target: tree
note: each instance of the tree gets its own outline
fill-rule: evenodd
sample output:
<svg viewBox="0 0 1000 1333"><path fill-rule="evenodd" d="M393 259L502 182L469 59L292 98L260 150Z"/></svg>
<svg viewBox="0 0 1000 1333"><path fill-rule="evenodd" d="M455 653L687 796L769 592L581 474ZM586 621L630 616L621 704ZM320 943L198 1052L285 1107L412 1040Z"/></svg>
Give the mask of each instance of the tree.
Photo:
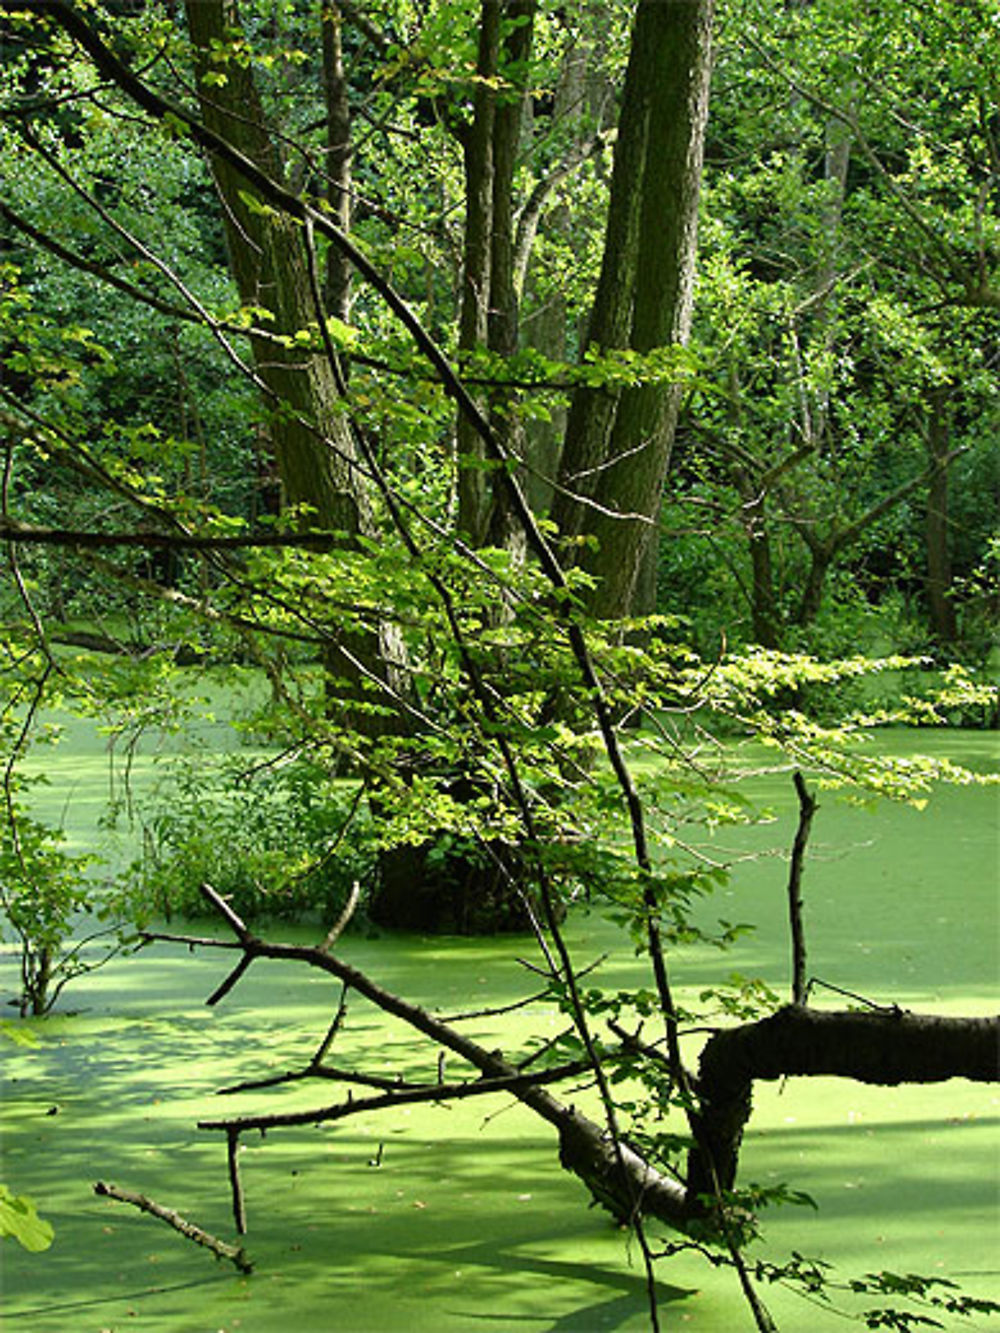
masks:
<svg viewBox="0 0 1000 1333"><path fill-rule="evenodd" d="M995 257L989 183L996 176L975 55L981 15L950 7L919 19L906 60L899 57L897 12L873 27L853 6L817 3L788 7L779 38L759 26L756 6L734 7L731 33L750 33L749 45L722 43L706 179L708 226L696 339L712 388L699 384L686 403L678 478L693 505L673 513L681 524L711 505L711 538L738 578L753 639L767 647L809 642L832 579L839 573L841 598L855 582L874 604L897 590L922 593L929 614L942 578L940 556L928 574L923 528L924 496L932 512L941 511L940 492L967 447L990 453L993 394L980 373L991 352L989 293ZM953 429L944 445L932 400L943 392L952 398ZM742 552L724 537L729 525L742 534Z"/></svg>
<svg viewBox="0 0 1000 1333"><path fill-rule="evenodd" d="M598 351L625 349L645 354L658 349L683 347L690 327L700 181L711 63L712 4L686 0L673 4L641 3L637 8L616 147L605 246L586 342ZM597 552L586 562L596 579L591 605L600 616L615 617L654 609L648 594L636 605L640 571L657 525L679 403L680 385L662 372L660 377L612 395L579 387L570 408L553 517L564 537L592 540Z"/></svg>

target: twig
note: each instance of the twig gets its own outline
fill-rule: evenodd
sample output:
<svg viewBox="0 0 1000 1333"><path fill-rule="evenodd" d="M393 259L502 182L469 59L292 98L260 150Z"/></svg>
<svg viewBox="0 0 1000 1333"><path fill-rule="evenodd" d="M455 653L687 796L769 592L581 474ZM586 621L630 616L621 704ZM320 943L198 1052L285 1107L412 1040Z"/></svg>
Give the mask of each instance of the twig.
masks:
<svg viewBox="0 0 1000 1333"><path fill-rule="evenodd" d="M336 1013L312 1058L311 1065L312 1070L318 1070L329 1051L346 1017L347 1011L347 1001L350 988L345 981L342 985L341 994Z"/></svg>
<svg viewBox="0 0 1000 1333"><path fill-rule="evenodd" d="M807 789L800 771L796 770L793 779L799 803L799 820L792 851L788 885L788 896L790 927L792 940L792 1000L795 1005L805 1005L807 998L806 963L806 947L802 914L801 882L804 859L812 821L817 805L816 800Z"/></svg>
<svg viewBox="0 0 1000 1333"><path fill-rule="evenodd" d="M218 1257L230 1260L241 1272L249 1274L253 1271L253 1266L244 1249L224 1242L184 1218L174 1210L163 1206L144 1195L98 1181L94 1186L94 1192L132 1205L166 1223L185 1237L210 1250Z"/></svg>
<svg viewBox="0 0 1000 1333"><path fill-rule="evenodd" d="M248 968L253 958L250 954L244 954L236 965L213 993L206 999L206 1004L211 1007L220 1002L233 988L241 978Z"/></svg>
<svg viewBox="0 0 1000 1333"><path fill-rule="evenodd" d="M246 1234L246 1216L245 1199L239 1172L238 1158L239 1146L239 1132L235 1129L230 1129L227 1133L227 1159L232 1195L234 1222L238 1235Z"/></svg>
<svg viewBox="0 0 1000 1333"><path fill-rule="evenodd" d="M360 884L356 879L352 884L350 895L340 915L328 933L319 947L321 951L326 952L331 948L350 921L353 915L360 897ZM358 792L355 803L355 808L364 787L360 786Z"/></svg>
<svg viewBox="0 0 1000 1333"><path fill-rule="evenodd" d="M864 1005L870 1010L883 1013L892 1013L899 1014L903 1012L898 1004L881 1005L866 997L850 990L845 989L818 977L812 977L808 983L807 990L811 990L814 986L818 986Z"/></svg>
<svg viewBox="0 0 1000 1333"><path fill-rule="evenodd" d="M331 1106L284 1113L279 1112L223 1119L198 1121L198 1128L208 1130L224 1130L229 1136L252 1129L265 1130L277 1127L326 1123L359 1113L424 1102L442 1102L498 1093L519 1091L563 1080L591 1069L590 1060L578 1060L531 1074L517 1073L509 1076L396 1088L381 1095L342 1102Z"/></svg>
<svg viewBox="0 0 1000 1333"><path fill-rule="evenodd" d="M252 940L252 935L245 923L216 890L209 883L205 882L199 886L202 896L214 907L230 926L240 943L245 945ZM207 1003L212 1003L211 998Z"/></svg>
<svg viewBox="0 0 1000 1333"><path fill-rule="evenodd" d="M258 1079L250 1079L216 1089L216 1095L225 1096L279 1086L310 1079L349 1083L391 1091L419 1088L425 1089L434 1085L426 1083L407 1083L401 1075L387 1076L364 1073L331 1066L319 1065L314 1062L304 1067Z"/></svg>

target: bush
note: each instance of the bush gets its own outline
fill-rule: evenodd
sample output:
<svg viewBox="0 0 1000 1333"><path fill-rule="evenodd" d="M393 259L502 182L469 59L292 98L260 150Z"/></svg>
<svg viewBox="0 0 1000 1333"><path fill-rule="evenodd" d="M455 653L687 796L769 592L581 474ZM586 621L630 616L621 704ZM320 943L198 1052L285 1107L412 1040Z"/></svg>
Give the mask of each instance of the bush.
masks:
<svg viewBox="0 0 1000 1333"><path fill-rule="evenodd" d="M235 756L207 775L204 768L185 761L156 792L151 815L144 819L144 852L128 871L133 902L141 914L190 917L205 914L199 886L208 881L246 921L262 918L333 921L343 910L354 882L368 883L373 873L374 853L366 828L368 822L355 784L333 780L320 764L306 759L271 763L251 771Z"/></svg>
<svg viewBox="0 0 1000 1333"><path fill-rule="evenodd" d="M16 941L21 973L21 992L17 1002L21 1016L46 1014L69 979L95 966L82 958L83 941L71 945L70 938L78 917L96 912L98 884L86 874L94 857L70 855L59 846L64 834L33 818L13 800L5 803L0 822L0 901L6 921L7 933Z"/></svg>

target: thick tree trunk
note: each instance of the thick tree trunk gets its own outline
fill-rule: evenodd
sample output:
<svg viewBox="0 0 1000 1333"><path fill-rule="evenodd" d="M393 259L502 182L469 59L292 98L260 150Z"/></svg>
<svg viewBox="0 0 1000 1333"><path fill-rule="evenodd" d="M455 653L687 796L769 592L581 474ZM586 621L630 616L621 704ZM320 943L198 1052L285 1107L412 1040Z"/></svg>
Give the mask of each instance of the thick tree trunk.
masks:
<svg viewBox="0 0 1000 1333"><path fill-rule="evenodd" d="M301 526L342 532L345 544L374 528L367 485L358 468L356 447L344 413L333 367L322 353L251 338L254 368L264 387L268 412L267 429L281 485L283 507L302 510ZM291 338L317 321L316 294L304 249L302 228L291 218L266 207L253 207L248 184L235 168L217 156L211 164L220 200L231 270L243 304L262 306L271 313L271 332ZM251 68L231 52L232 32L240 30L236 0L188 0L185 6L204 123L277 181L284 179L284 163L269 128ZM397 694L402 685L399 672L388 664L397 659L398 644L386 624L363 631L332 631L322 657L327 679L328 711L358 732L376 733L401 724L356 708L357 699L370 697L370 679L386 679ZM332 188L342 219L348 206L349 148L345 90L339 75L335 5L323 10ZM326 275L344 316L349 295L349 274L336 258Z"/></svg>
<svg viewBox="0 0 1000 1333"><path fill-rule="evenodd" d="M637 9L615 155L604 256L587 341L600 351L628 347L640 352L685 344L690 327L700 181L711 62L711 0L677 0L673 3L642 0ZM565 536L596 538L596 550L582 558L597 580L591 609L607 619L626 615L632 610L640 566L649 543L656 540L658 516L672 445L680 394L679 385L653 382L615 394L581 389L571 403L554 517Z"/></svg>
<svg viewBox="0 0 1000 1333"><path fill-rule="evenodd" d="M268 425L287 505L308 505L313 512L305 523L352 533L364 530L370 522L364 488L355 469L355 449L338 405L339 395L331 369L322 355L282 348L270 340L253 344L254 362L261 379L284 410L274 412ZM302 243L301 227L267 208L253 209L247 202L248 186L233 166L215 158L212 167L222 206L231 269L243 303L260 305L271 312L273 332L291 336L315 322L316 314ZM276 180L284 179L283 164L268 127L251 69L236 57L220 62L218 53L227 51L240 17L232 0L187 0L186 13L194 53L202 115L207 126L225 138ZM316 430L296 420L300 416Z"/></svg>

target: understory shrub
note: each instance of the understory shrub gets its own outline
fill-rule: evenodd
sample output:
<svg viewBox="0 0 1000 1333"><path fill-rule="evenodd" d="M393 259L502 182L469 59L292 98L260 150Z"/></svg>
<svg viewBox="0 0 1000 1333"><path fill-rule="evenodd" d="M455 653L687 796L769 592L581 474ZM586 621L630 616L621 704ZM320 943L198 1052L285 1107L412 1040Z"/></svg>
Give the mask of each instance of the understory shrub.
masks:
<svg viewBox="0 0 1000 1333"><path fill-rule="evenodd" d="M113 927L95 929L83 938L75 938L82 918L94 915L105 917L100 901L100 884L88 872L96 859L92 856L71 854L63 849L64 833L33 817L14 800L7 800L0 811L0 938L13 941L20 972L20 991L15 1003L21 1016L42 1016L50 1010L66 983L97 965L83 950L95 938L113 933Z"/></svg>
<svg viewBox="0 0 1000 1333"><path fill-rule="evenodd" d="M375 864L371 837L365 835L368 818L355 783L333 780L320 764L309 760L275 761L252 768L238 755L210 769L187 760L173 766L170 775L157 788L143 817L143 853L128 869L131 896L139 915L193 917L206 912L199 886L208 881L244 919L335 920L344 909L354 883L368 884Z"/></svg>

